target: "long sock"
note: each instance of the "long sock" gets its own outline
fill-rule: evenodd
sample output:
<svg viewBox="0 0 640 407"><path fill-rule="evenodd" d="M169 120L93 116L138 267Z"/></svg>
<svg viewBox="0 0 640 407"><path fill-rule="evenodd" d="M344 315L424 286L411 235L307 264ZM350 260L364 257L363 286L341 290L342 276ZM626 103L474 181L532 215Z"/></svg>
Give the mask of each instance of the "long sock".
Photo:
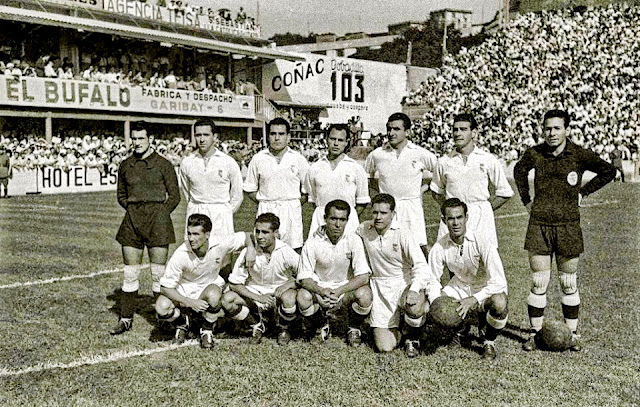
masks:
<svg viewBox="0 0 640 407"><path fill-rule="evenodd" d="M528 309L528 314L532 330L537 332L541 329L543 324L544 318L544 311L546 307L547 303L547 299L546 294L535 294L531 291L527 299Z"/></svg>
<svg viewBox="0 0 640 407"><path fill-rule="evenodd" d="M288 329L288 328L291 323L296 317L295 313L296 311L296 306L291 307L287 308L281 305L278 307L277 318L277 324L280 328L284 329Z"/></svg>
<svg viewBox="0 0 640 407"><path fill-rule="evenodd" d="M123 291L121 295L121 317L124 318L129 318L129 319L133 318L135 310L135 302L138 294L138 290L131 292L127 292Z"/></svg>
<svg viewBox="0 0 640 407"><path fill-rule="evenodd" d="M490 313L486 313L486 323L487 321L485 336L484 335L485 342L493 342L497 337L499 333L506 325L508 319L508 315L503 318L494 317Z"/></svg>
<svg viewBox="0 0 640 407"><path fill-rule="evenodd" d="M363 325L366 318L371 311L372 305L368 307L364 308L360 306L357 302L353 302L349 310L349 327L361 329Z"/></svg>
<svg viewBox="0 0 640 407"><path fill-rule="evenodd" d="M563 316L566 324L570 329L573 332L577 331L579 311L580 305L580 298L579 293L577 290L574 294L564 295L561 299Z"/></svg>

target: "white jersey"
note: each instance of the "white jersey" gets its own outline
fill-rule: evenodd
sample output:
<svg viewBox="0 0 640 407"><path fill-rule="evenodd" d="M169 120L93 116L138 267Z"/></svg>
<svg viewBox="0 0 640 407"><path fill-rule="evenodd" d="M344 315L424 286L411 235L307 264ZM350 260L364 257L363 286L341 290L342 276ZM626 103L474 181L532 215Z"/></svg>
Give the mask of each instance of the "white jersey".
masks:
<svg viewBox="0 0 640 407"><path fill-rule="evenodd" d="M188 243L184 243L178 247L169 260L166 266L164 275L160 279L161 286L168 288L176 288L180 285L187 284L195 284L201 286L206 286L210 284L218 283L222 278L219 274L223 259L227 255L244 247L246 235L243 231L226 236L219 236L211 235L209 239L209 247L204 257L200 258L193 252Z"/></svg>
<svg viewBox="0 0 640 407"><path fill-rule="evenodd" d="M340 199L346 201L354 210L357 204L368 204L370 201L367 175L363 167L349 156L345 155L337 164L334 169L327 158L323 158L311 165L305 179L305 189L309 196L309 202L315 203L319 207L324 208L327 203L333 200Z"/></svg>
<svg viewBox="0 0 640 407"><path fill-rule="evenodd" d="M429 265L432 278L439 283L441 277L445 269L451 272L455 275L449 284L459 287L468 287L468 295L473 295L480 305L494 294L507 293L507 283L502 263L496 246L471 231L467 230L462 245L456 244L448 235L443 237L436 242L429 253ZM428 291L429 300L432 301L439 296L438 287L434 287Z"/></svg>
<svg viewBox="0 0 640 407"><path fill-rule="evenodd" d="M280 161L267 149L261 151L254 155L249 164L247 175L244 184L244 191L249 192L257 192L257 197L258 201L280 201L298 199L301 197L301 191L309 166L307 160L298 152L287 147Z"/></svg>
<svg viewBox="0 0 640 407"><path fill-rule="evenodd" d="M438 160L437 167L429 188L437 194L444 194L446 199L457 198L468 204L490 200L489 183L495 188L495 195L503 197L512 197L514 193L506 177L503 166L494 155L479 148L475 147L465 160L462 154L455 150L447 155L443 156Z"/></svg>
<svg viewBox="0 0 640 407"><path fill-rule="evenodd" d="M356 276L372 273L367 262L362 239L354 233L345 233L334 246L327 235L324 227L320 227L304 244L301 254L297 280L311 279L321 286L333 286L346 284L351 279Z"/></svg>
<svg viewBox="0 0 640 407"><path fill-rule="evenodd" d="M437 159L433 153L409 141L399 153L388 143L376 149L368 155L365 164L365 169L371 178L379 178L379 192L391 194L396 200L400 200L421 198L422 179L430 177L430 172L436 171Z"/></svg>
<svg viewBox="0 0 640 407"><path fill-rule="evenodd" d="M250 288L273 290L289 281L289 279L296 276L299 262L299 255L289 246L280 240L276 240L274 250L269 254L259 251L256 254L255 264L250 272L245 268L245 262L246 248L241 252L228 279L229 283L233 284L244 285Z"/></svg>
<svg viewBox="0 0 640 407"><path fill-rule="evenodd" d="M425 257L421 249L411 236L410 232L401 228L398 222L394 220L384 235L379 235L374 226L373 221L365 221L359 227L357 233L362 238L372 272L372 279L403 279L405 284L410 284L411 291L419 291L430 285L433 278L429 272Z"/></svg>
<svg viewBox="0 0 640 407"><path fill-rule="evenodd" d="M191 154L183 159L180 168L180 185L185 197L189 202L197 204L229 204L234 212L240 207L243 199L242 186L243 182L239 166L234 159L218 149L210 156L205 158L198 152Z"/></svg>

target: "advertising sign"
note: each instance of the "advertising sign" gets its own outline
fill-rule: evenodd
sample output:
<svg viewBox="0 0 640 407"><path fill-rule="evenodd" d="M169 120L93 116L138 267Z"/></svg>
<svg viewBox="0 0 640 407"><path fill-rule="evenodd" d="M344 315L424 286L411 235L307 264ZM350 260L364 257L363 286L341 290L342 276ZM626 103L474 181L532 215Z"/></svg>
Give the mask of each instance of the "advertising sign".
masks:
<svg viewBox="0 0 640 407"><path fill-rule="evenodd" d="M255 103L253 96L241 96L229 94L146 87L95 82L27 77L19 77L0 75L0 105L26 106L33 107L82 109L160 114L251 119L255 117Z"/></svg>
<svg viewBox="0 0 640 407"><path fill-rule="evenodd" d="M406 93L407 74L405 66L377 62L311 54L306 54L307 59L303 62L294 62L278 60L263 67L263 92L267 98L277 102L288 102L293 105L327 106L328 122L347 122L351 117L360 116L366 130L376 133L385 131L386 118L391 114L400 111L402 98Z"/></svg>

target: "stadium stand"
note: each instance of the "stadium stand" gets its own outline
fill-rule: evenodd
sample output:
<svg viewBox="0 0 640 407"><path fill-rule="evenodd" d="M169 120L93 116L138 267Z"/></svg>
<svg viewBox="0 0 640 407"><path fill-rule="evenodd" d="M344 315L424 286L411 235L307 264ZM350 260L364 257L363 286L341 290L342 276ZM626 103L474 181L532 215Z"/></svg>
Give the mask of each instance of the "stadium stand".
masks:
<svg viewBox="0 0 640 407"><path fill-rule="evenodd" d="M627 158L637 160L640 147L640 118L638 114L640 88L638 59L640 44L640 8L621 4L598 8L578 8L527 14L518 17L505 28L493 34L481 45L472 49L465 49L457 56L448 55L439 75L428 79L420 88L410 92L403 102L407 106L427 106L425 116L414 124L415 139L425 146L441 155L450 149L451 119L458 112L471 111L480 123L480 144L508 161L516 160L527 147L537 144L542 114L549 108L565 108L572 114L572 139L579 144L595 151L604 159L611 160L610 155L618 144L630 154Z"/></svg>

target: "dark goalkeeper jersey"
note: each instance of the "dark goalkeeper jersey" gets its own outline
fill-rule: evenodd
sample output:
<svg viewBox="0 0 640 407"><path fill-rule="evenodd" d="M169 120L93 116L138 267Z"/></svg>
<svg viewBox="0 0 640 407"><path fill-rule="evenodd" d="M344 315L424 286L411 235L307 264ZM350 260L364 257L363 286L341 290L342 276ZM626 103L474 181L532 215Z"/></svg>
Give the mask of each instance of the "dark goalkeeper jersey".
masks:
<svg viewBox="0 0 640 407"><path fill-rule="evenodd" d="M554 149L544 143L527 150L514 168L514 178L523 203L526 206L531 200L528 176L530 170L535 169L535 177L534 186L535 196L533 200L530 222L534 224L549 225L559 225L581 220L578 204L578 193L585 197L596 191L614 179L616 172L615 167L600 158L593 152L580 147L567 140L565 148L557 157L552 155ZM597 175L582 187L582 178L585 171L595 172Z"/></svg>

